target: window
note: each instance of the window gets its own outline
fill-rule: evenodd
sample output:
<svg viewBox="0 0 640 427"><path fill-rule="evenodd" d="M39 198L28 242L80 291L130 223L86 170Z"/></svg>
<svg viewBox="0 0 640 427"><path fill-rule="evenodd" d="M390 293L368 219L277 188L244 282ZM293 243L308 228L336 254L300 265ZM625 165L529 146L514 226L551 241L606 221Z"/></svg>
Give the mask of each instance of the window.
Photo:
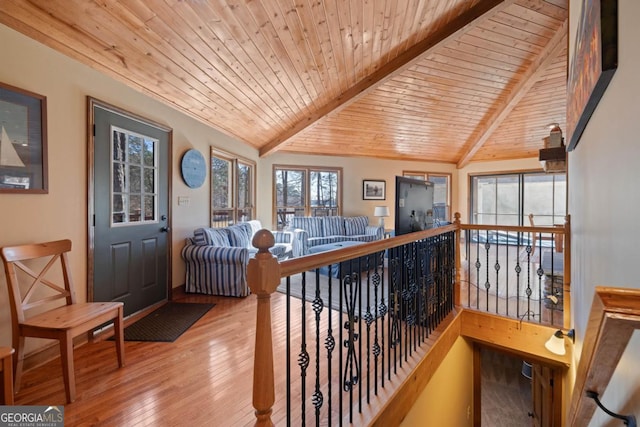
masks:
<svg viewBox="0 0 640 427"><path fill-rule="evenodd" d="M434 207L433 211L434 219L437 219L445 221L451 221L450 212L450 198L451 174L441 173L418 172L412 171L404 171L402 176L416 179L425 180L434 183Z"/></svg>
<svg viewBox="0 0 640 427"><path fill-rule="evenodd" d="M563 224L566 213L566 177L565 173L549 174L534 172L536 173L524 173L476 176L471 176L471 198L472 204L470 222L476 224L503 225L515 225L520 226L529 224L527 217L530 213L534 215L536 225L544 225Z"/></svg>
<svg viewBox="0 0 640 427"><path fill-rule="evenodd" d="M255 217L255 163L212 148L211 153L211 227L222 227L239 222L251 220Z"/></svg>
<svg viewBox="0 0 640 427"><path fill-rule="evenodd" d="M111 212L111 225L117 225L157 221L157 146L158 140L123 129L112 126L111 131L112 135L111 156L112 161Z"/></svg>
<svg viewBox="0 0 640 427"><path fill-rule="evenodd" d="M277 230L282 230L287 226L290 218L294 216L329 216L340 215L341 207L339 202L341 193L341 168L304 167L274 166L274 217L276 222L275 226Z"/></svg>

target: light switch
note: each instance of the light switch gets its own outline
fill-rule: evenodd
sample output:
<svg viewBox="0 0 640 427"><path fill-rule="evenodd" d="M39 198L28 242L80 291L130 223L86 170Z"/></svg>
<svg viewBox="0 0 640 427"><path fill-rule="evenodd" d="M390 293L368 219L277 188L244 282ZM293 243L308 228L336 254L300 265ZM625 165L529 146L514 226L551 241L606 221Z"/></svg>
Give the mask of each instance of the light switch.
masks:
<svg viewBox="0 0 640 427"><path fill-rule="evenodd" d="M178 206L181 206L186 207L190 205L190 198L186 196L179 196L178 199Z"/></svg>

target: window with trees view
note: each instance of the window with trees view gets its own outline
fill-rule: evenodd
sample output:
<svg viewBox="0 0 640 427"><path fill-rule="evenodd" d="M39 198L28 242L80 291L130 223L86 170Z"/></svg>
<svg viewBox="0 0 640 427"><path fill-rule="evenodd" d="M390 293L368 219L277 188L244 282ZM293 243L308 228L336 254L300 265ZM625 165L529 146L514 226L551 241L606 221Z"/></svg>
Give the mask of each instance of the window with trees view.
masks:
<svg viewBox="0 0 640 427"><path fill-rule="evenodd" d="M211 153L211 227L222 227L239 222L251 220L255 217L255 163L212 148Z"/></svg>
<svg viewBox="0 0 640 427"><path fill-rule="evenodd" d="M404 171L402 176L410 178L428 181L434 184L434 202L433 213L434 219L437 219L445 221L451 221L450 210L450 199L451 175L444 173L434 173L410 171Z"/></svg>
<svg viewBox="0 0 640 427"><path fill-rule="evenodd" d="M276 229L281 230L287 226L291 217L296 216L325 216L340 215L341 209L340 202L342 169L336 168L298 167L286 166L274 166L274 216Z"/></svg>
<svg viewBox="0 0 640 427"><path fill-rule="evenodd" d="M111 221L112 225L124 225L132 223L149 222L157 221L157 148L158 140L123 129L112 127L112 157L112 188Z"/></svg>
<svg viewBox="0 0 640 427"><path fill-rule="evenodd" d="M528 218L529 213L534 215L536 225L544 225L563 224L566 213L566 174L562 173L525 173L471 176L471 200L472 204L470 222L476 224L499 225L529 225Z"/></svg>

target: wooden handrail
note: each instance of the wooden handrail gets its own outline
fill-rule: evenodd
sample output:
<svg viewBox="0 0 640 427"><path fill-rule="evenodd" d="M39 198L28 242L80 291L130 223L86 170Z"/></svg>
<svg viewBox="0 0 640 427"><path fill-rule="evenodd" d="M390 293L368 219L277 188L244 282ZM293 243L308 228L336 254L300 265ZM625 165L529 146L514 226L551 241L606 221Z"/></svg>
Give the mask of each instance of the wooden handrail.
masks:
<svg viewBox="0 0 640 427"><path fill-rule="evenodd" d="M587 425L590 421L597 407L595 402L586 396L586 391L594 391L602 395L615 371L634 330L640 329L640 290L636 289L613 288L607 287L596 287L590 314L586 328L586 333L577 371L573 394L569 412L567 425L577 427Z"/></svg>
<svg viewBox="0 0 640 427"><path fill-rule="evenodd" d="M460 228L463 230L476 230L499 231L531 233L546 233L561 234L563 235L567 233L566 227L552 226L519 226L497 225L469 224L460 224Z"/></svg>

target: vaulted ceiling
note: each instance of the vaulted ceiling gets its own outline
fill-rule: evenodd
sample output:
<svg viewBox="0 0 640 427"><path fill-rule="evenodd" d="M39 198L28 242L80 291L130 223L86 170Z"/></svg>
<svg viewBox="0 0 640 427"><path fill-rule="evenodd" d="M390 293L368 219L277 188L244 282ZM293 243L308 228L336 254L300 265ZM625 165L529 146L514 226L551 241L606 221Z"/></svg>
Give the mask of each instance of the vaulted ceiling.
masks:
<svg viewBox="0 0 640 427"><path fill-rule="evenodd" d="M463 166L472 161L535 157L549 131L547 124L557 122L565 129L568 0L2 0L0 22L258 149L262 157L278 151L317 154L447 162Z"/></svg>

